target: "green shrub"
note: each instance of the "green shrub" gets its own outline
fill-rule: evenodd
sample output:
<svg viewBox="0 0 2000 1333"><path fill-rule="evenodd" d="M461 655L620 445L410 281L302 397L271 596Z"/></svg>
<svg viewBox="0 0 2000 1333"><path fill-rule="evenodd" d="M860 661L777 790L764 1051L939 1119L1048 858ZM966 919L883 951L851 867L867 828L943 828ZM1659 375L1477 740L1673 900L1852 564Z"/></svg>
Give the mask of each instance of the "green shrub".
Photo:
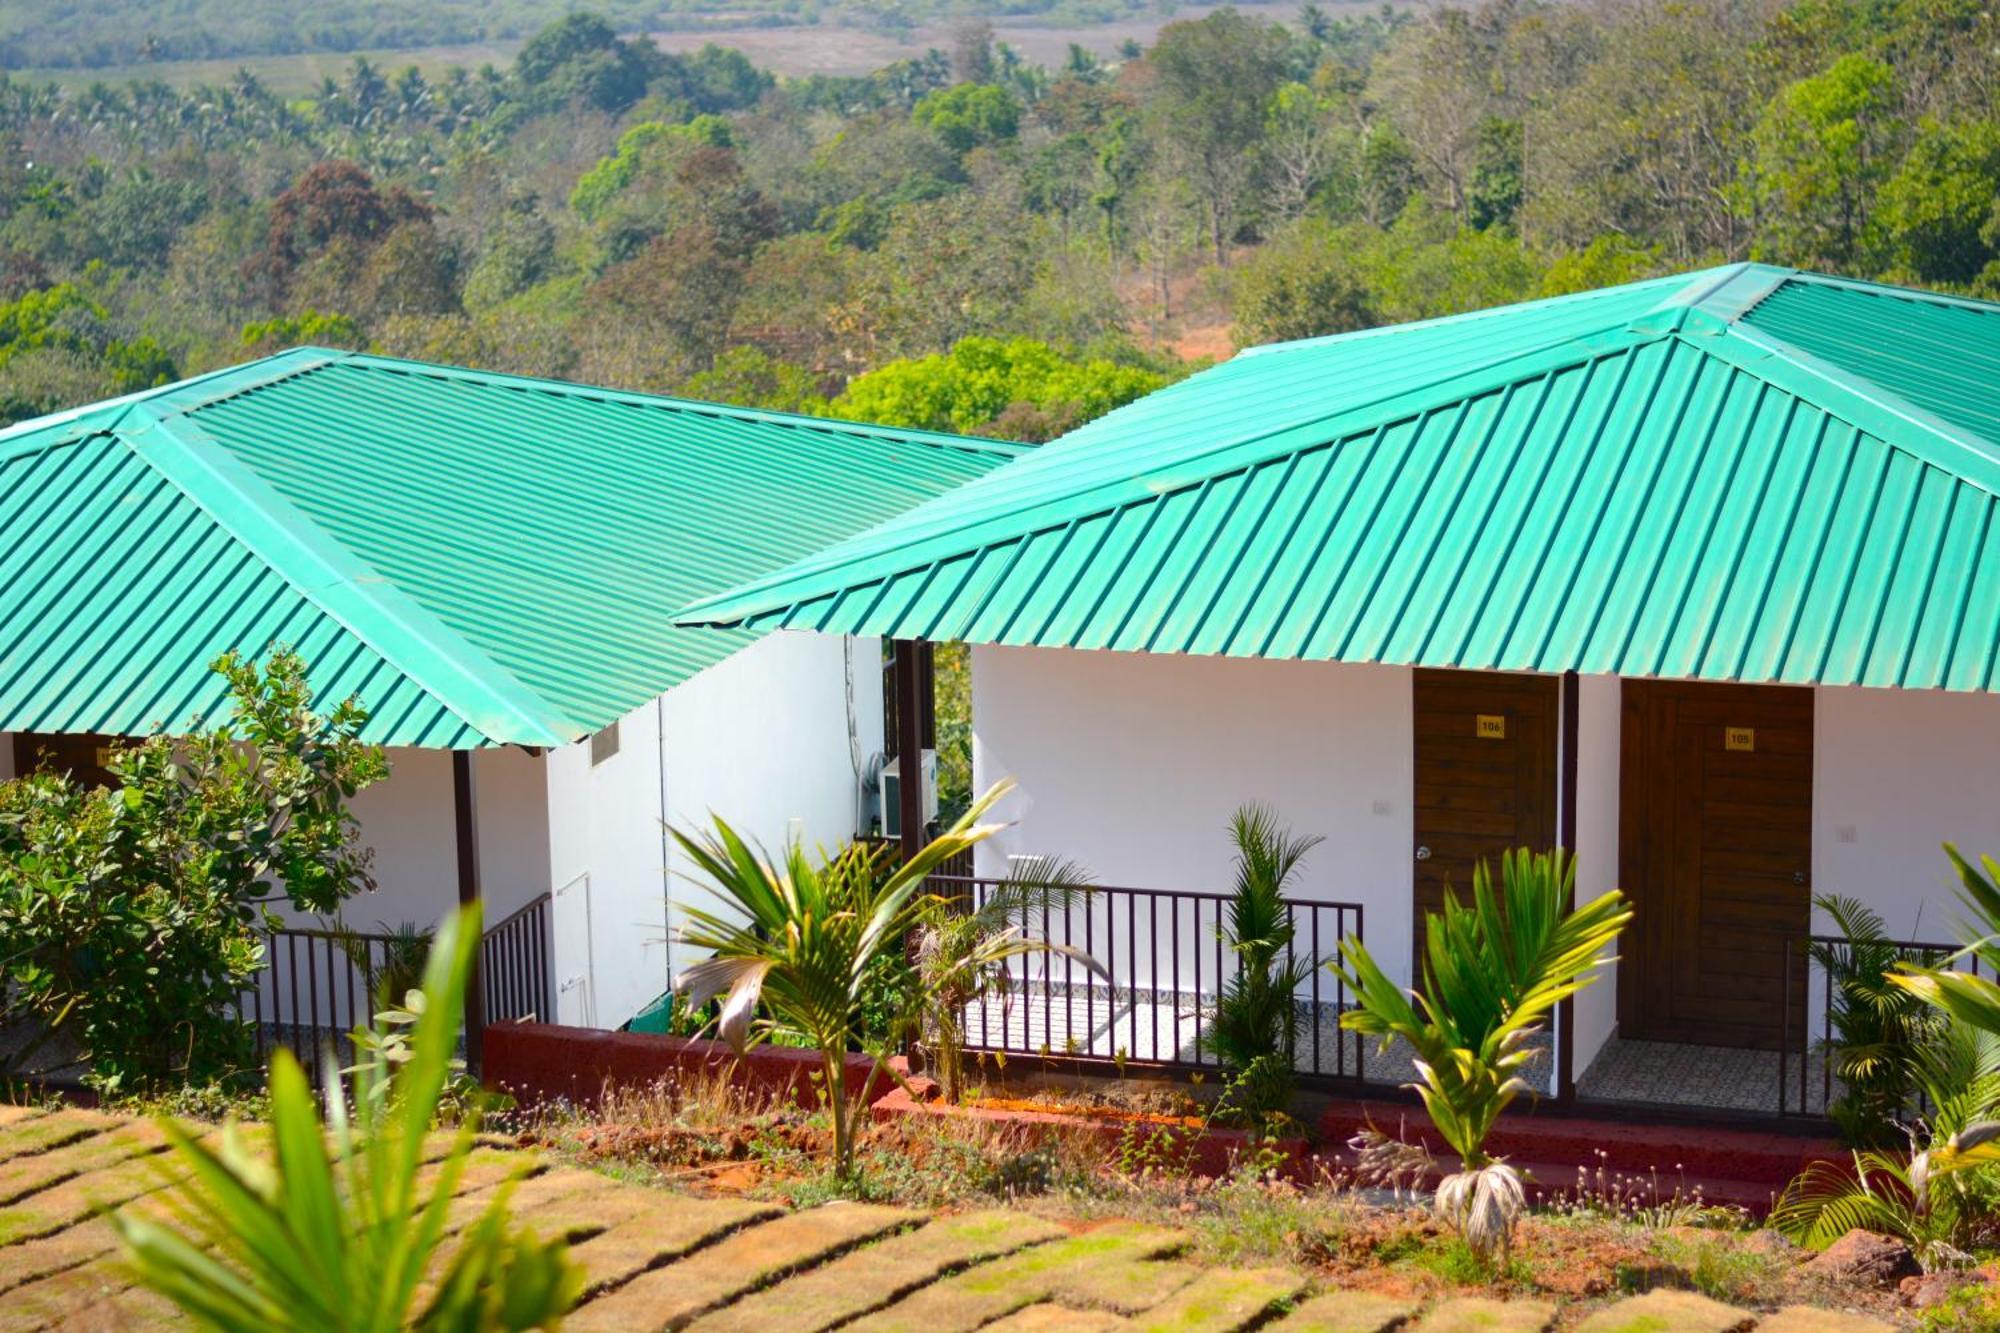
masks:
<svg viewBox="0 0 2000 1333"><path fill-rule="evenodd" d="M247 1027L228 1011L261 964L273 882L300 911L328 912L372 881L347 800L387 772L380 750L358 740L367 714L349 701L323 717L312 713L303 661L282 650L262 670L231 655L217 660L234 700L234 719L214 731L177 739L159 736L117 749L108 766L116 786L87 790L66 774L41 773L0 785L0 1022L36 1031L0 1076L28 1067L41 1050L75 1045L94 1085L107 1092L136 1091L172 1080L208 1081L240 1073L248 1057Z"/></svg>

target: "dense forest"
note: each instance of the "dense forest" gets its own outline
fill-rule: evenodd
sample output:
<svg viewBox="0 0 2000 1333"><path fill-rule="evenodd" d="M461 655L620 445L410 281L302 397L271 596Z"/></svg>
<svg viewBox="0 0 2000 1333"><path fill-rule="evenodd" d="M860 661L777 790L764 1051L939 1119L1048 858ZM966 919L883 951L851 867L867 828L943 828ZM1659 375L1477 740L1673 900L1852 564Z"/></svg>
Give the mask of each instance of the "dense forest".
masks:
<svg viewBox="0 0 2000 1333"><path fill-rule="evenodd" d="M1154 45L1107 64L1078 49L1061 69L1032 65L971 20L947 49L860 77L775 78L728 49L668 54L597 16L569 15L538 31L511 64L427 76L359 61L308 97L280 97L245 73L221 86L178 89L156 82L71 89L0 80L0 413L13 420L307 342L784 408L1043 439L1237 346L1421 318L1743 257L2000 296L2000 18L1974 0L1811 0L1761 7L1730 0L1500 0L1480 6L1335 19L1309 3L1285 26L1226 10L1164 27Z"/></svg>

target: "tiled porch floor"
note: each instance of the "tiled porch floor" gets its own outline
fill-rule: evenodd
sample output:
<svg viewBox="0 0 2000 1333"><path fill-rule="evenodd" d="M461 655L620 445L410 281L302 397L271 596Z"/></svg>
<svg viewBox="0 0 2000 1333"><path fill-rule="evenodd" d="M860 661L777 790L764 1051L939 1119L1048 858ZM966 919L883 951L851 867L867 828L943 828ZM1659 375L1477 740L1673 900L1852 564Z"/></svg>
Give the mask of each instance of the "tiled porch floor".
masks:
<svg viewBox="0 0 2000 1333"><path fill-rule="evenodd" d="M992 995L965 1016L970 1045L1012 1053L1212 1064L1197 1042L1210 1021L1212 998L1121 988L1113 995L1103 986L1051 986L1046 994L1039 982L1008 995ZM1613 1037L1578 1080L1578 1095L1589 1100L1775 1115L1779 1109L1779 1053L1689 1044L1631 1041ZM1409 1052L1398 1042L1378 1054L1376 1042L1340 1031L1332 1004L1305 1007L1295 1065L1302 1071L1351 1076L1358 1056L1365 1082L1398 1086L1413 1078ZM1823 1113L1822 1063L1817 1055L1807 1058L1802 1106L1798 1055L1785 1059L1787 1112ZM1546 1038L1522 1075L1533 1087L1548 1087L1550 1054Z"/></svg>
<svg viewBox="0 0 2000 1333"><path fill-rule="evenodd" d="M1791 1113L1822 1114L1825 1105L1823 1060L1816 1054L1806 1057L1802 1108L1799 1055L1692 1044L1627 1040L1615 1037L1608 1042L1577 1082L1578 1097L1584 1099L1773 1114L1779 1113L1779 1074L1781 1059L1787 1076L1786 1110Z"/></svg>

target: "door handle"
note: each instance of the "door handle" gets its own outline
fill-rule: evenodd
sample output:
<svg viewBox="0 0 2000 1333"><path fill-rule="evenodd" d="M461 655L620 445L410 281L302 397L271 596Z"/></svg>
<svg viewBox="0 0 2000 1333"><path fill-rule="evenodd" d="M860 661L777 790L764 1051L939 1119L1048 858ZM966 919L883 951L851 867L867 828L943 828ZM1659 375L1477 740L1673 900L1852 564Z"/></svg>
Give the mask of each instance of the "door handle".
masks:
<svg viewBox="0 0 2000 1333"><path fill-rule="evenodd" d="M1431 848L1421 845L1416 848L1415 855L1415 859L1420 862L1429 861L1432 857Z"/></svg>
<svg viewBox="0 0 2000 1333"><path fill-rule="evenodd" d="M1807 881L1807 874L1803 871L1795 871L1792 877L1792 881L1795 885L1804 886Z"/></svg>

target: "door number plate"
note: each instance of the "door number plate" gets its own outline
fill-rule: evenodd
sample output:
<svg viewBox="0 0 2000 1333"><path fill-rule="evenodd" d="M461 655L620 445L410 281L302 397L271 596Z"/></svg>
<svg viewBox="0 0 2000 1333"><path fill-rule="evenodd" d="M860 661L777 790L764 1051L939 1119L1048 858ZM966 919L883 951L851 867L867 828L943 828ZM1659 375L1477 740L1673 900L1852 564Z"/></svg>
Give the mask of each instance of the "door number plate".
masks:
<svg viewBox="0 0 2000 1333"><path fill-rule="evenodd" d="M1755 750L1755 729L1746 727L1725 727L1725 749L1731 751L1751 752Z"/></svg>
<svg viewBox="0 0 2000 1333"><path fill-rule="evenodd" d="M1475 720L1475 734L1478 739L1504 740L1506 735L1506 715L1498 715L1478 714Z"/></svg>

